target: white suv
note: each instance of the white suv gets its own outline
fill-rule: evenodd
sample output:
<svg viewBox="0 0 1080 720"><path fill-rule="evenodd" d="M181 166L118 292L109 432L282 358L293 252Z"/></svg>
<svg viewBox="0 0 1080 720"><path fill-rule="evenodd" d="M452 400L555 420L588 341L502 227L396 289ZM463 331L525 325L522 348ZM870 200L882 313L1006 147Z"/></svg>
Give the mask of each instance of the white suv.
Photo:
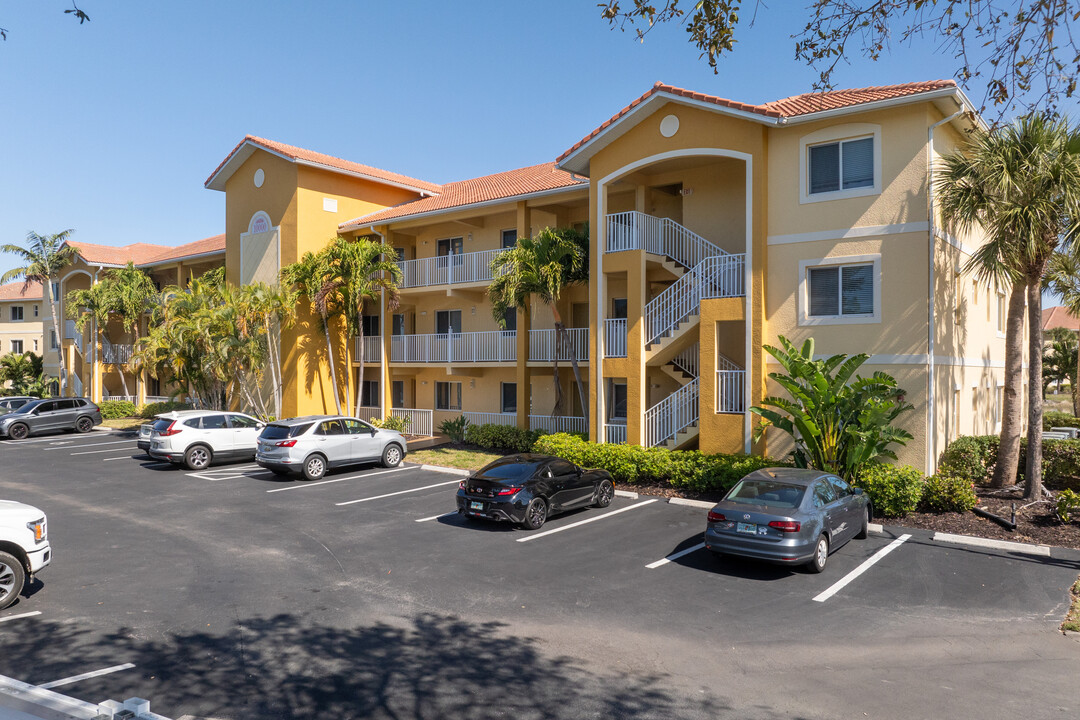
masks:
<svg viewBox="0 0 1080 720"><path fill-rule="evenodd" d="M203 470L216 460L251 460L255 455L258 436L265 424L244 413L206 410L172 411L156 416L150 437L149 456L177 464L182 463L192 470Z"/></svg>
<svg viewBox="0 0 1080 720"><path fill-rule="evenodd" d="M0 611L13 603L32 579L34 574L50 564L52 558L51 547L47 538L47 523L45 513L32 506L12 501L0 500Z"/></svg>

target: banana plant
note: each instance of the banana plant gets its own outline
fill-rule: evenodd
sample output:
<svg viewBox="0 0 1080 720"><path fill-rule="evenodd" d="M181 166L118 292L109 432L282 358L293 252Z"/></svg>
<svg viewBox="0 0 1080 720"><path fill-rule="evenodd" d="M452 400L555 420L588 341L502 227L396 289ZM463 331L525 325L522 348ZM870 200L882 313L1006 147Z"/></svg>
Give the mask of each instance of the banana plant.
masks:
<svg viewBox="0 0 1080 720"><path fill-rule="evenodd" d="M877 371L868 377L856 376L856 372L870 357L866 354L848 355L840 354L819 360L814 359L814 342L811 337L799 348L781 335L779 348L767 345L763 348L781 364L785 373L772 372L768 376L787 392L790 397L768 396L761 402L764 407L754 406L749 409L763 419L755 430L754 437L758 441L768 427L775 427L791 436L795 446L792 456L795 466L832 472L850 481L855 480L861 468L872 462L897 458L890 445L904 445L913 437L907 431L892 424L901 414L913 408L892 376Z"/></svg>

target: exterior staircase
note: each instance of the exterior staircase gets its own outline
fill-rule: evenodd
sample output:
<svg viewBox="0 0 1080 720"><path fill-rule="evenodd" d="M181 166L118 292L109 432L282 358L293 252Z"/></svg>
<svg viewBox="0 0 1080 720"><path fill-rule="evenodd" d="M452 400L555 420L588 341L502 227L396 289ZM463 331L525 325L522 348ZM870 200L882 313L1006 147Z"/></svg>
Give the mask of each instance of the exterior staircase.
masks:
<svg viewBox="0 0 1080 720"><path fill-rule="evenodd" d="M661 446L675 449L687 446L698 437L700 379L698 370L701 302L705 298L745 297L745 255L729 253L669 218L659 218L638 212L626 212L608 215L605 252L639 249L666 258L661 263L678 278L645 305L645 359L647 365L657 366L680 382L681 388L646 410L644 440L646 446ZM718 358L718 381L722 372L726 373L723 386L718 385L717 411L725 412L743 411L741 393L739 398L719 397L722 392L729 393L743 376L743 370L726 358Z"/></svg>

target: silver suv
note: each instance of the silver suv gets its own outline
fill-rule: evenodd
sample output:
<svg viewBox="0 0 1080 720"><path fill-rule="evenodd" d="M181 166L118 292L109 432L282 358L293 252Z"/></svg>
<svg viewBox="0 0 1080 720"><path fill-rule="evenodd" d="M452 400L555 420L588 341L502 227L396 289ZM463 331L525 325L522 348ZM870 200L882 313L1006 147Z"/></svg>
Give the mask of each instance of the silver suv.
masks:
<svg viewBox="0 0 1080 720"><path fill-rule="evenodd" d="M375 427L359 419L341 416L308 416L269 423L259 436L255 459L257 464L279 475L300 472L308 481L322 478L329 469L352 464L379 461L386 467L395 467L401 463L407 452L406 440L399 432Z"/></svg>
<svg viewBox="0 0 1080 720"><path fill-rule="evenodd" d="M150 425L151 429L147 451L151 458L184 465L191 470L203 470L213 462L227 460L251 460L255 453L257 438L264 424L255 418L238 412L203 410L171 411L155 417L155 422Z"/></svg>

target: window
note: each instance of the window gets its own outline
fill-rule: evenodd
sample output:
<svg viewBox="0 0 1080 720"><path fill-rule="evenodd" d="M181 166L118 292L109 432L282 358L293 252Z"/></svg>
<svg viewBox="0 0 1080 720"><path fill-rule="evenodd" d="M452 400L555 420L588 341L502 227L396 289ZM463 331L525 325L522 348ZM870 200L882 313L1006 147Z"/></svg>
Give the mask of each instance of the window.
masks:
<svg viewBox="0 0 1080 720"><path fill-rule="evenodd" d="M39 341L35 338L33 341L33 349L35 353L39 352Z"/></svg>
<svg viewBox="0 0 1080 720"><path fill-rule="evenodd" d="M1000 336L1004 336L1006 330L1007 318L1007 306L1005 292L999 288L997 290L997 332Z"/></svg>
<svg viewBox="0 0 1080 720"><path fill-rule="evenodd" d="M517 413L517 383L501 383L501 412L506 413Z"/></svg>
<svg viewBox="0 0 1080 720"><path fill-rule="evenodd" d="M372 434L373 427L370 425L362 421L353 419L343 419L342 422L347 433L353 435Z"/></svg>
<svg viewBox="0 0 1080 720"><path fill-rule="evenodd" d="M380 334L379 325L379 315L362 315L361 321L361 325L364 336L367 337L377 336Z"/></svg>
<svg viewBox="0 0 1080 720"><path fill-rule="evenodd" d="M379 381L375 380L364 380L361 385L361 406L368 407L375 407L379 405Z"/></svg>
<svg viewBox="0 0 1080 720"><path fill-rule="evenodd" d="M801 261L800 325L880 322L880 255L821 259Z"/></svg>
<svg viewBox="0 0 1080 720"><path fill-rule="evenodd" d="M449 311L436 311L436 333L439 334L461 333L461 310L451 310Z"/></svg>
<svg viewBox="0 0 1080 720"><path fill-rule="evenodd" d="M258 426L258 421L245 415L236 414L228 416L231 428L254 428Z"/></svg>
<svg viewBox="0 0 1080 720"><path fill-rule="evenodd" d="M853 494L849 485L843 480L837 477L831 476L826 478L828 482L832 487L837 498L842 498L847 497Z"/></svg>
<svg viewBox="0 0 1080 720"><path fill-rule="evenodd" d="M461 410L461 394L462 384L459 382L436 382L436 410Z"/></svg>
<svg viewBox="0 0 1080 720"><path fill-rule="evenodd" d="M454 266L459 266L463 264L463 260L460 256L463 252L463 237L443 239L437 241L437 253L438 257L436 267L439 268L446 268L449 263L447 256L454 256L452 261Z"/></svg>
<svg viewBox="0 0 1080 720"><path fill-rule="evenodd" d="M226 416L222 415L210 415L202 417L202 429L225 429L227 426Z"/></svg>
<svg viewBox="0 0 1080 720"><path fill-rule="evenodd" d="M565 460L558 459L553 461L549 467L555 477L562 477L576 475L577 473L576 467L572 464Z"/></svg>
<svg viewBox="0 0 1080 720"><path fill-rule="evenodd" d="M34 304L33 309L33 316L38 318L39 314L39 306Z"/></svg>
<svg viewBox="0 0 1080 720"><path fill-rule="evenodd" d="M54 330L50 330L50 349L56 350L58 346L56 331Z"/></svg>
<svg viewBox="0 0 1080 720"><path fill-rule="evenodd" d="M319 425L314 434L322 436L339 435L345 434L344 428L339 420L335 419L336 420L324 421Z"/></svg>
<svg viewBox="0 0 1080 720"><path fill-rule="evenodd" d="M406 319L405 314L401 313L392 315L392 334L398 336L406 334Z"/></svg>
<svg viewBox="0 0 1080 720"><path fill-rule="evenodd" d="M852 140L811 146L809 150L810 178L810 193L813 194L858 188L872 187L874 183L873 137Z"/></svg>
<svg viewBox="0 0 1080 720"><path fill-rule="evenodd" d="M17 354L21 354L24 352L23 347L23 340L20 339L16 340L11 340L11 352Z"/></svg>
<svg viewBox="0 0 1080 720"><path fill-rule="evenodd" d="M612 319L623 319L627 318L627 298L612 298Z"/></svg>
<svg viewBox="0 0 1080 720"><path fill-rule="evenodd" d="M396 380L392 382L392 408L404 408L405 404L404 381Z"/></svg>
<svg viewBox="0 0 1080 720"><path fill-rule="evenodd" d="M57 282L52 282L51 285L53 297L55 299L60 299L60 284Z"/></svg>
<svg viewBox="0 0 1080 720"><path fill-rule="evenodd" d="M814 507L823 507L831 503L836 499L834 491L830 484L824 481L819 481L815 483L814 492Z"/></svg>
<svg viewBox="0 0 1080 720"><path fill-rule="evenodd" d="M512 229L510 230L503 230L501 233L501 247L505 249L510 248L515 246L517 242L517 229Z"/></svg>
<svg viewBox="0 0 1080 720"><path fill-rule="evenodd" d="M514 308L508 308L504 315L505 326L501 329L508 332L516 331L517 327L516 323L517 315L517 310Z"/></svg>
<svg viewBox="0 0 1080 720"><path fill-rule="evenodd" d="M22 321L24 318L24 310L23 306L11 306L10 311L10 320L14 322L17 321Z"/></svg>
<svg viewBox="0 0 1080 720"><path fill-rule="evenodd" d="M613 382L611 388L610 419L626 420L627 415L627 385L624 383L617 383Z"/></svg>
<svg viewBox="0 0 1080 720"><path fill-rule="evenodd" d="M397 261L404 261L406 258L406 248L402 247L395 247L394 250L396 257Z"/></svg>

